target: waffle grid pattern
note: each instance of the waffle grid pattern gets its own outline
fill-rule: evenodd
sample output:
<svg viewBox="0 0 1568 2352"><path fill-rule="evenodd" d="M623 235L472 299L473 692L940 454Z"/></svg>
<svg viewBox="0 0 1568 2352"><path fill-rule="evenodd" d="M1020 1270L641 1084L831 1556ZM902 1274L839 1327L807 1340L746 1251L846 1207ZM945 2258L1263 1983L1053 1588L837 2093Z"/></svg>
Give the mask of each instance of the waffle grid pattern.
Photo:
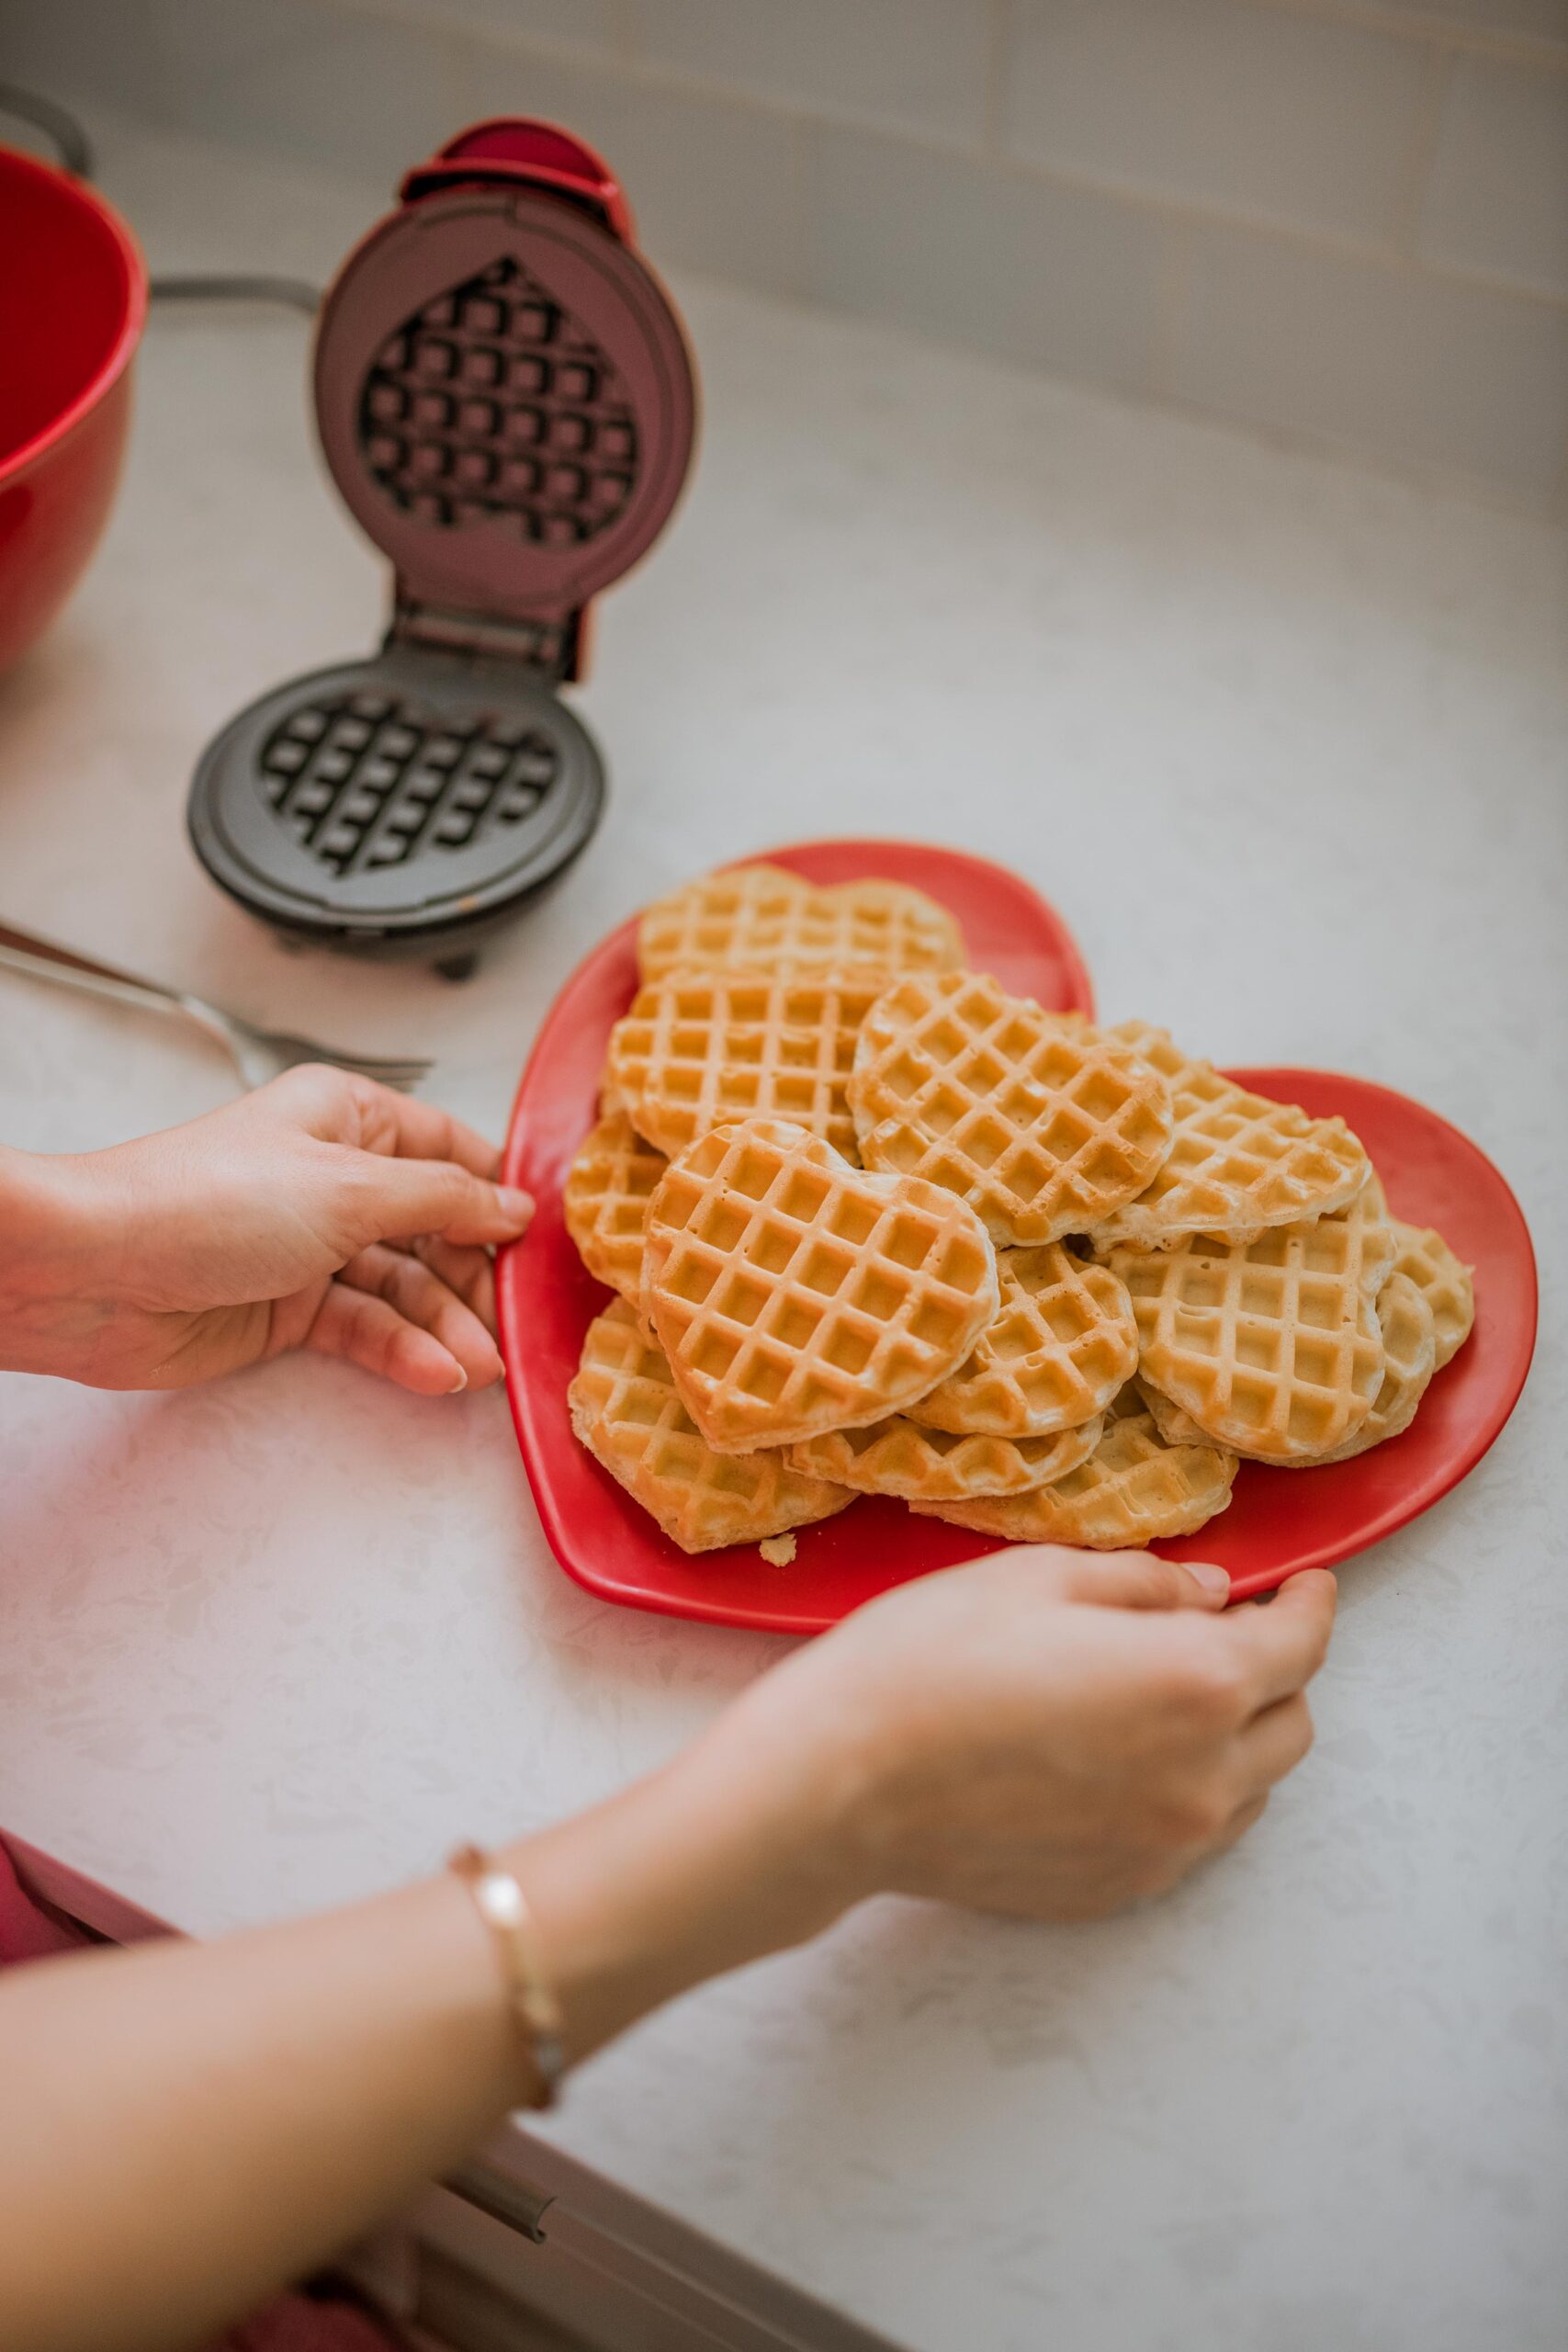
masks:
<svg viewBox="0 0 1568 2352"><path fill-rule="evenodd" d="M927 1502L1018 1494L1060 1477L1091 1453L1102 1430L1100 1416L1051 1436L1015 1439L986 1435L957 1435L924 1428L908 1417L895 1416L870 1428L831 1431L790 1448L792 1463L805 1473L861 1490Z"/></svg>
<svg viewBox="0 0 1568 2352"><path fill-rule="evenodd" d="M863 1027L850 1093L865 1164L936 1182L972 1203L998 1246L1046 1242L1083 1229L1144 1189L1171 1148L1171 1108L1166 1083L1135 1053L1092 1030L1058 1023L1027 1001L1010 998L988 977L960 973L903 981L878 1004Z"/></svg>
<svg viewBox="0 0 1568 2352"><path fill-rule="evenodd" d="M691 1553L763 1538L835 1514L855 1498L852 1490L826 1484L794 1468L782 1449L767 1449L742 1455L719 1455L705 1443L676 1392L663 1351L641 1333L629 1305L619 1299L591 1325L568 1396L575 1432L586 1448L660 1523L673 1541Z"/></svg>
<svg viewBox="0 0 1568 2352"><path fill-rule="evenodd" d="M1128 1548L1196 1531L1228 1506L1236 1465L1235 1453L1211 1444L1168 1446L1134 1395L1108 1419L1099 1443L1089 1458L1059 1480L1020 1496L956 1505L915 1504L911 1508L976 1532L1022 1543L1053 1542L1095 1549Z"/></svg>
<svg viewBox="0 0 1568 2352"><path fill-rule="evenodd" d="M1326 1217L1285 1227L1271 1227L1247 1244L1232 1244L1204 1236L1165 1252L1118 1248L1110 1261L1130 1292L1139 1329L1141 1372L1214 1442L1267 1461L1324 1454L1341 1443L1371 1411L1382 1377L1382 1349L1376 1312L1359 1280L1359 1233L1344 1218Z"/></svg>
<svg viewBox="0 0 1568 2352"><path fill-rule="evenodd" d="M885 975L863 971L816 976L702 972L671 976L645 986L611 1035L605 1071L607 1086L650 1142L671 1156L714 1126L758 1116L783 1119L822 1136L845 1157L859 1161L846 1090L860 1024L886 984Z"/></svg>
<svg viewBox="0 0 1568 2352"><path fill-rule="evenodd" d="M1435 1339L1435 1368L1442 1369L1469 1337L1474 1319L1474 1297L1472 1272L1435 1229L1418 1229L1403 1223L1394 1227L1395 1270L1408 1277L1424 1295L1433 1317Z"/></svg>
<svg viewBox="0 0 1568 2352"><path fill-rule="evenodd" d="M615 1288L635 1306L639 1305L646 1222L649 1200L667 1166L666 1158L641 1139L623 1112L602 1117L581 1145L568 1173L562 1193L563 1219L584 1263L594 1278Z"/></svg>
<svg viewBox="0 0 1568 2352"><path fill-rule="evenodd" d="M1348 1440L1320 1459L1326 1464L1348 1459L1403 1432L1413 1419L1437 1367L1434 1317L1426 1296L1413 1281L1397 1272L1390 1275L1377 1296L1377 1310L1384 1353L1383 1378L1371 1412Z"/></svg>
<svg viewBox="0 0 1568 2352"><path fill-rule="evenodd" d="M1169 1155L1142 1195L1100 1218L1094 1234L1099 1243L1127 1242L1157 1247L1188 1232L1215 1233L1240 1241L1266 1227L1339 1209L1354 1197L1367 1178L1370 1163L1359 1143L1341 1120L1313 1120L1298 1107L1275 1103L1236 1086L1207 1062L1190 1060L1175 1046L1166 1031L1132 1020L1110 1031L1157 1070L1170 1090L1176 1124Z"/></svg>
<svg viewBox="0 0 1568 2352"><path fill-rule="evenodd" d="M642 1306L669 1352L676 1381L704 1436L723 1451L807 1438L823 1430L877 1421L922 1395L961 1363L999 1304L994 1258L981 1227L963 1204L928 1185L874 1179L849 1167L824 1141L784 1122L756 1121L713 1130L670 1166L649 1206Z"/></svg>
<svg viewBox="0 0 1568 2352"><path fill-rule="evenodd" d="M887 973L955 967L964 954L961 935L952 915L922 894L897 884L872 880L818 888L786 869L759 864L705 877L648 908L638 929L639 968L645 980L680 970L719 969L784 971L864 966Z"/></svg>
<svg viewBox="0 0 1568 2352"><path fill-rule="evenodd" d="M367 374L358 418L361 442L373 477L403 511L440 527L497 522L530 543L565 548L589 541L618 519L633 492L638 459L637 426L621 377L606 356L531 274L508 256L436 298L388 338Z"/></svg>
<svg viewBox="0 0 1568 2352"><path fill-rule="evenodd" d="M1021 1438L1072 1428L1100 1413L1136 1370L1139 1341L1130 1297L1123 1283L1106 1268L1083 1262L1061 1243L998 1252L999 1312L960 1370L916 1405L910 1416L930 1430Z"/></svg>
<svg viewBox="0 0 1568 2352"><path fill-rule="evenodd" d="M260 753L260 771L271 806L301 846L338 876L401 865L425 847L458 850L532 816L558 781L558 755L547 737L523 723L489 714L464 724L433 721L430 713L390 695L361 692L299 706L270 733Z"/></svg>

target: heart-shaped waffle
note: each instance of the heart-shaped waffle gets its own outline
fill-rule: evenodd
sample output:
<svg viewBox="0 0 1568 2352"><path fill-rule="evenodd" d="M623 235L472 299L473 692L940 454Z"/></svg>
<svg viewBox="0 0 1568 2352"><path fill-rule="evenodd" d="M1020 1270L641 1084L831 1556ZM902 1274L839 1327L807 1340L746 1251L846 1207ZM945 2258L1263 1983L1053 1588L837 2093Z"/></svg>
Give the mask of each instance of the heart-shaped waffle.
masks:
<svg viewBox="0 0 1568 2352"><path fill-rule="evenodd" d="M702 1440L676 1391L663 1351L643 1334L628 1304L619 1299L592 1324L584 1340L581 1367L568 1392L573 1429L579 1440L682 1548L692 1554L741 1542L757 1542L834 1514L854 1499L853 1490L802 1474L781 1449L761 1449L741 1456L717 1454Z"/></svg>
<svg viewBox="0 0 1568 2352"><path fill-rule="evenodd" d="M1110 1032L1158 1070L1168 1085L1176 1120L1170 1154L1139 1196L1102 1216L1093 1231L1097 1247L1123 1242L1159 1248L1189 1232L1203 1232L1242 1241L1265 1228L1334 1211L1352 1201L1367 1180L1370 1164L1363 1147L1341 1119L1313 1119L1298 1107L1273 1102L1224 1079L1211 1064L1185 1057L1164 1031L1139 1021L1119 1023Z"/></svg>
<svg viewBox="0 0 1568 2352"><path fill-rule="evenodd" d="M1132 1049L1089 1026L1062 1022L1030 1001L1009 997L990 977L960 972L906 978L874 1006L862 1026L849 1092L865 1166L937 1182L972 1204L998 1247L1043 1243L1092 1226L1145 1189L1170 1148L1173 1116L1165 1080Z"/></svg>
<svg viewBox="0 0 1568 2352"><path fill-rule="evenodd" d="M1246 1244L1192 1236L1164 1250L1115 1248L1109 1261L1130 1292L1140 1335L1140 1373L1219 1444L1267 1462L1318 1457L1343 1443L1371 1410L1382 1379L1383 1355L1377 1315L1361 1280L1360 1230L1350 1218L1329 1216L1266 1230Z"/></svg>
<svg viewBox="0 0 1568 2352"><path fill-rule="evenodd" d="M1018 1543L1054 1543L1095 1549L1130 1548L1193 1532L1228 1506L1236 1465L1235 1454L1210 1443L1168 1446L1131 1387L1113 1405L1095 1450L1083 1463L1054 1483L1014 1497L954 1504L913 1504L911 1509L971 1530Z"/></svg>
<svg viewBox="0 0 1568 2352"><path fill-rule="evenodd" d="M917 1400L958 1366L998 1309L995 1254L975 1214L951 1193L929 1183L855 1170L820 1138L783 1121L750 1121L712 1130L671 1162L649 1204L642 1309L668 1353L676 1385L703 1436L721 1453L802 1441L827 1430L873 1423Z"/></svg>
<svg viewBox="0 0 1568 2352"><path fill-rule="evenodd" d="M911 1417L931 1430L1023 1439L1075 1427L1100 1413L1136 1370L1139 1342L1130 1298L1122 1283L1105 1267L1082 1261L1060 1242L998 1252L1001 1302L998 1315L960 1369L913 1408Z"/></svg>
<svg viewBox="0 0 1568 2352"><path fill-rule="evenodd" d="M859 1158L846 1090L859 1029L871 1007L889 984L886 976L863 967L837 973L778 974L707 971L670 975L644 985L610 1036L604 1079L607 1093L628 1112L638 1131L660 1150L673 1156L711 1127L756 1116L784 1119L822 1136L852 1160Z"/></svg>
<svg viewBox="0 0 1568 2352"><path fill-rule="evenodd" d="M1017 1494L1062 1476L1093 1452L1102 1430L1099 1415L1081 1425L1044 1437L961 1436L925 1428L905 1415L866 1428L834 1430L789 1448L791 1463L804 1473L865 1492L890 1495L914 1501L958 1500Z"/></svg>
<svg viewBox="0 0 1568 2352"><path fill-rule="evenodd" d="M1474 1317L1472 1270L1461 1262L1438 1231L1394 1224L1395 1270L1408 1277L1424 1295L1434 1319L1435 1369L1442 1369L1469 1337Z"/></svg>
<svg viewBox="0 0 1568 2352"><path fill-rule="evenodd" d="M1397 1272L1391 1274L1377 1295L1377 1311L1384 1353L1383 1378L1371 1412L1348 1440L1317 1460L1323 1464L1349 1459L1401 1433L1412 1421L1435 1370L1436 1344L1434 1316L1425 1295L1410 1278ZM1314 1466L1307 1463L1286 1466Z"/></svg>
<svg viewBox="0 0 1568 2352"><path fill-rule="evenodd" d="M566 1178L562 1196L563 1220L590 1273L617 1290L636 1306L640 1301L644 1231L649 1200L667 1164L666 1156L644 1141L623 1111L602 1117L580 1148Z"/></svg>
<svg viewBox="0 0 1568 2352"><path fill-rule="evenodd" d="M676 970L721 969L785 971L863 965L891 974L908 970L953 968L964 959L963 936L953 917L934 900L907 886L871 877L833 886L814 886L786 869L760 863L705 876L648 908L638 927L638 967L645 980Z"/></svg>

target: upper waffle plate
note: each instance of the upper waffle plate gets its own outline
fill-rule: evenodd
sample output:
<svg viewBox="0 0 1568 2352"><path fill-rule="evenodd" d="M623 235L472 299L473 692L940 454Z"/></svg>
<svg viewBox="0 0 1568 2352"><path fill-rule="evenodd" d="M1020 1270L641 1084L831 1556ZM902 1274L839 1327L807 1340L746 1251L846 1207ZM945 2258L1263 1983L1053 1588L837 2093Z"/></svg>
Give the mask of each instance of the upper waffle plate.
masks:
<svg viewBox="0 0 1568 2352"><path fill-rule="evenodd" d="M595 1117L607 1034L636 991L635 922L609 935L569 979L542 1026L515 1102L506 1152L505 1181L529 1188L539 1204L532 1229L498 1260L500 1326L513 1419L541 1520L558 1561L580 1583L605 1599L677 1615L798 1634L819 1630L904 1578L998 1548L996 1543L911 1514L897 1500L863 1498L837 1518L799 1531L795 1563L773 1568L751 1544L693 1557L682 1552L575 1441L565 1401L587 1327L608 1295L586 1272L562 1221L561 1187L571 1159ZM1270 1589L1294 1570L1345 1559L1429 1507L1482 1456L1506 1419L1527 1373L1535 1332L1535 1266L1522 1215L1498 1171L1455 1128L1407 1099L1357 1080L1298 1070L1238 1070L1242 1082L1323 1114L1342 1112L1371 1149L1398 1217L1438 1228L1476 1272L1477 1323L1469 1343L1432 1385L1412 1429L1382 1448L1312 1475L1243 1465L1229 1510L1195 1537L1156 1547L1169 1555L1215 1558L1230 1568L1236 1598ZM1014 874L960 852L901 842L843 839L757 854L823 885L874 874L918 887L952 910L963 927L974 966L1050 1009L1094 1008L1088 975L1061 917Z"/></svg>

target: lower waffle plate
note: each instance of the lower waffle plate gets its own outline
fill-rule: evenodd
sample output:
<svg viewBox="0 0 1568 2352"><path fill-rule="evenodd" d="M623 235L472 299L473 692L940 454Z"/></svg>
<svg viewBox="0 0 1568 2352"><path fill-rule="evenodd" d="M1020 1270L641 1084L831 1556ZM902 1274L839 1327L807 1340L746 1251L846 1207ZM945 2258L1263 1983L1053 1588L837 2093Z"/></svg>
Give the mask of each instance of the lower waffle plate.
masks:
<svg viewBox="0 0 1568 2352"><path fill-rule="evenodd" d="M794 1634L817 1632L905 1578L998 1548L996 1543L911 1514L894 1499L863 1498L836 1519L799 1531L794 1564L768 1566L753 1544L691 1557L681 1551L573 1438L565 1400L588 1324L609 1295L585 1272L563 1222L560 1193L568 1167L595 1115L607 1034L636 989L635 922L605 939L566 983L541 1029L514 1103L504 1178L533 1192L539 1208L526 1238L501 1253L497 1270L502 1342L513 1420L540 1518L558 1562L579 1583L606 1600L670 1614ZM1338 1562L1385 1536L1437 1502L1485 1453L1509 1416L1529 1368L1536 1327L1536 1269L1525 1221L1504 1179L1478 1149L1439 1116L1383 1087L1321 1071L1252 1069L1233 1073L1247 1084L1324 1115L1342 1113L1371 1150L1397 1217L1437 1227L1476 1272L1477 1326L1463 1350L1434 1381L1411 1430L1380 1449L1314 1473L1242 1466L1229 1510L1194 1537L1155 1547L1169 1556L1215 1559L1229 1568L1236 1599L1270 1590L1295 1570ZM960 852L901 842L843 839L756 854L824 885L874 874L916 886L951 909L962 924L975 966L1053 1009L1094 1009L1088 975L1062 919L1016 875Z"/></svg>

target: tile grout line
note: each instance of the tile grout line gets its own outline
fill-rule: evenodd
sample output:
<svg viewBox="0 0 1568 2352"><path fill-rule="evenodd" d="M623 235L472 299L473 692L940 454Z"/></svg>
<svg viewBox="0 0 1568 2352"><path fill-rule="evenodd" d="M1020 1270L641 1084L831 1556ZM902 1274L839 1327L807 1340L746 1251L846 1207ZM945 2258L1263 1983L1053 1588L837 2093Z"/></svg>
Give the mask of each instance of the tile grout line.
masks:
<svg viewBox="0 0 1568 2352"><path fill-rule="evenodd" d="M980 153L989 162L999 160L1005 153L1008 70L1015 41L1017 0L988 0L987 17L987 51Z"/></svg>
<svg viewBox="0 0 1568 2352"><path fill-rule="evenodd" d="M1428 58L1405 163L1403 185L1396 208L1394 247L1402 258L1426 268L1419 254L1420 226L1434 163L1442 116L1452 79L1453 53L1438 49Z"/></svg>

